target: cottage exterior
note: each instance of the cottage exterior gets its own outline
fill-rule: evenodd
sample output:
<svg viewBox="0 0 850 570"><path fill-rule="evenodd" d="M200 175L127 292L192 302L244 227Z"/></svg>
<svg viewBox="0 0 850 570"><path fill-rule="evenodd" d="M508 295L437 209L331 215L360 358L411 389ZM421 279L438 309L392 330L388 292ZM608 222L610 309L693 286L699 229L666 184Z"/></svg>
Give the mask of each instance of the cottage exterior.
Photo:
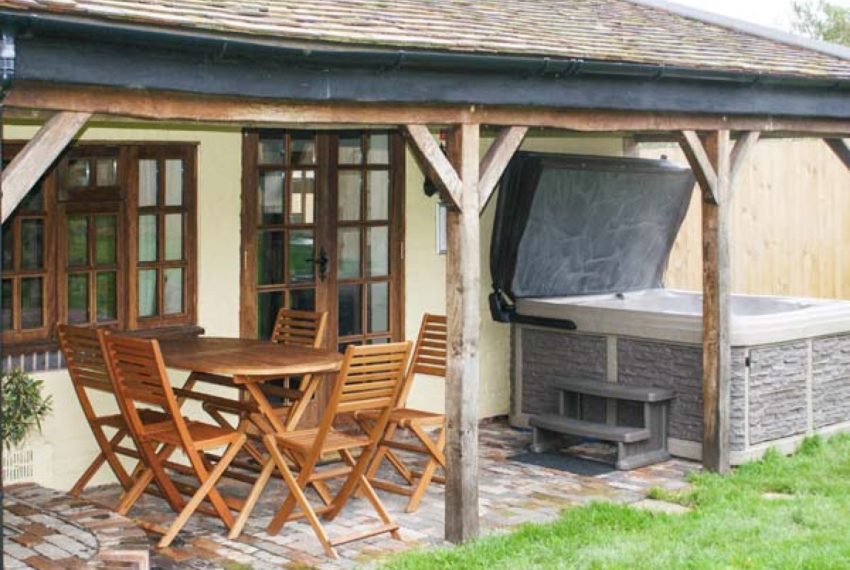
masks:
<svg viewBox="0 0 850 570"><path fill-rule="evenodd" d="M56 411L43 432L40 483L67 488L95 450L57 356L53 328L57 322L100 323L144 334L258 335L279 305L324 307L332 313L330 345L414 337L421 313L448 311L453 349L448 386L420 383L412 399L419 405L449 411L447 533L453 540L475 535L477 419L506 413L509 401L509 332L480 313L490 286L485 272L493 208L486 208L506 163L516 149L622 155L624 136L651 136L680 141L702 188L705 307L703 379L706 465L722 471L728 468L729 311L728 220L735 176L760 137L826 139L846 165L850 155L841 138L850 133L850 54L844 49L784 36L650 1L380 3L367 1L254 3L89 1L71 3L0 1L4 66L3 132L5 169L3 175L4 264L3 273L3 365L36 370L54 396ZM422 192L426 174L449 205L446 258L436 251L437 201ZM447 159L429 130L445 132Z"/></svg>

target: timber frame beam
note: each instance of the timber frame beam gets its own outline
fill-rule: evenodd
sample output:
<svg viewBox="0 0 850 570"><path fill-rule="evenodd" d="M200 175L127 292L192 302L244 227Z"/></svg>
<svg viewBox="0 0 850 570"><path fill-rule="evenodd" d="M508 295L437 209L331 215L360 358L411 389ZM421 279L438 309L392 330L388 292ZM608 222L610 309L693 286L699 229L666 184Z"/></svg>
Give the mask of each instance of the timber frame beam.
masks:
<svg viewBox="0 0 850 570"><path fill-rule="evenodd" d="M498 135L491 145L481 162L480 169L480 179L478 185L478 191L480 199L480 211L483 212L510 160L519 148L528 131L528 127L512 126L502 128Z"/></svg>
<svg viewBox="0 0 850 570"><path fill-rule="evenodd" d="M731 361L730 324L731 271L729 258L730 236L729 221L734 182L761 136L761 132L744 132L732 146L730 130L710 131L701 137L694 131L681 132L680 144L693 170L703 194L702 210L703 270L703 463L705 468L722 473L730 472L729 440Z"/></svg>
<svg viewBox="0 0 850 570"><path fill-rule="evenodd" d="M46 121L39 131L33 136L2 172L0 179L0 187L2 187L2 202L0 206L2 213L2 222L6 221L30 190L83 127L91 115L84 112L59 112Z"/></svg>
<svg viewBox="0 0 850 570"><path fill-rule="evenodd" d="M445 153L439 146L426 125L410 124L403 128L412 142L424 171L430 180L451 198L447 214L446 309L448 320L446 398L446 488L445 531L447 540L458 543L478 537L479 531L478 468L478 433L480 302L480 215L507 165L528 131L528 127L512 126L504 128L493 142L484 157L480 159L480 125L476 123L463 123L450 128Z"/></svg>
<svg viewBox="0 0 850 570"><path fill-rule="evenodd" d="M433 136L426 125L415 124L405 126L405 131L415 150L415 154L421 167L431 181L436 185L445 201L460 209L461 205L462 181L458 174Z"/></svg>
<svg viewBox="0 0 850 570"><path fill-rule="evenodd" d="M399 125L414 124L447 125L470 123L498 126L523 125L534 128L553 128L589 132L624 133L665 133L688 130L695 131L723 130L752 131L781 134L785 136L840 137L850 133L850 120L820 119L800 119L763 116L725 116L717 115L572 109L419 105L405 104L325 103L297 103L264 99L200 96L161 91L85 87L69 85L16 82L4 99L4 108L22 116L33 110L86 112L101 115L159 121L182 121L248 125L343 125Z"/></svg>

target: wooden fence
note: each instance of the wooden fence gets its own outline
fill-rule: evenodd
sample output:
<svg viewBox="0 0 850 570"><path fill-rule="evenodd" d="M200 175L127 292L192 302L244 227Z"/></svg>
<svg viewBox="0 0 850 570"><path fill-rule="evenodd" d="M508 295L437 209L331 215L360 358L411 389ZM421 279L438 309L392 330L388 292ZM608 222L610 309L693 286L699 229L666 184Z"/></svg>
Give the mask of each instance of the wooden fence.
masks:
<svg viewBox="0 0 850 570"><path fill-rule="evenodd" d="M734 194L731 239L732 288L734 292L850 299L850 173L821 140L765 140L760 142L741 174ZM687 217L673 249L665 280L667 287L700 290L701 284L700 201L695 193ZM685 164L684 158L676 145L643 142L638 148L639 156L655 159L662 155Z"/></svg>

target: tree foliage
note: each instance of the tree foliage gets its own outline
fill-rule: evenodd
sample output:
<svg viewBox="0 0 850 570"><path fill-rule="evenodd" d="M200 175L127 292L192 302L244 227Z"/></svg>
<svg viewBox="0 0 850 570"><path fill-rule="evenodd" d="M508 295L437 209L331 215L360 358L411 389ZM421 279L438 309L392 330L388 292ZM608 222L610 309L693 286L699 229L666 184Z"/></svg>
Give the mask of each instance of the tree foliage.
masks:
<svg viewBox="0 0 850 570"><path fill-rule="evenodd" d="M815 38L846 45L850 45L850 8L843 7L825 0L795 0L793 4L794 17L793 28L796 32Z"/></svg>

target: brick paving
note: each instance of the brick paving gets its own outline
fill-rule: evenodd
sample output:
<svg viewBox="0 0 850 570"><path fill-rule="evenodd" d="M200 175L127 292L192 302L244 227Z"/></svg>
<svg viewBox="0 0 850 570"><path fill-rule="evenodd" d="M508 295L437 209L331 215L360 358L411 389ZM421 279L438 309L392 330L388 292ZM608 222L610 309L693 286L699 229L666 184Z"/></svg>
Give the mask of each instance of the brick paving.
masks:
<svg viewBox="0 0 850 570"><path fill-rule="evenodd" d="M326 558L310 527L303 522L288 523L278 536L269 536L263 531L285 495L282 482L273 481L262 497L242 537L234 541L226 539L224 526L216 520L199 514L193 517L169 549L155 550L156 536L144 533L131 519L136 518L167 525L174 517L162 500L146 495L130 513L130 519L116 515L99 505L115 504L119 493L117 486L94 488L82 500L35 486L13 487L4 491L4 568L145 568L147 553L151 568L224 569L228 570L286 568L346 569L374 565L386 557L404 550L443 544L443 488L432 484L416 514L403 513L407 498L378 491L382 499L401 527L401 542L384 535L338 547L342 560L334 561ZM553 521L563 509L593 501L634 503L645 499L648 491L656 486L672 491L686 487L686 475L699 467L694 463L676 460L629 472L610 471L586 476L508 459L524 451L531 439L528 431L511 429L502 422L489 422L481 427L481 464L480 493L482 530L486 533L501 532L521 523ZM353 498L335 521L325 526L331 536L346 534L376 525L377 519L365 499ZM237 496L247 494L247 485L227 484L227 491Z"/></svg>

